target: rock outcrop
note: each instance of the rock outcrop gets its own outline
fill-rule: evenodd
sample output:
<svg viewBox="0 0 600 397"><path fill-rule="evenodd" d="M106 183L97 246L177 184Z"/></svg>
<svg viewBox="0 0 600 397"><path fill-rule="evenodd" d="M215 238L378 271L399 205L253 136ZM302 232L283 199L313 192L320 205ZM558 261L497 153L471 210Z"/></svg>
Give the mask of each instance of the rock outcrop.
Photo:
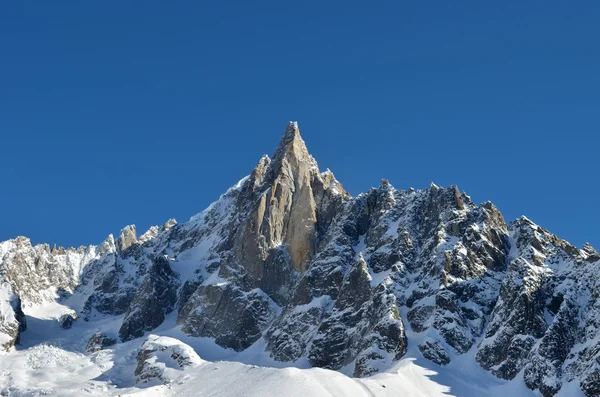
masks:
<svg viewBox="0 0 600 397"><path fill-rule="evenodd" d="M171 268L168 261L165 257L158 256L153 259L148 273L134 295L119 331L119 335L122 340L129 340L134 338L143 336L145 331L149 331L159 326L164 320L166 315L174 310L177 299L177 292L180 283L177 275Z"/></svg>
<svg viewBox="0 0 600 397"><path fill-rule="evenodd" d="M504 275L498 299L477 354L477 360L482 366L501 378L512 379L523 370L525 383L530 389L538 390L546 397L553 396L561 389L563 382L571 382L581 378L581 387L586 395L593 396L598 385L595 375L600 358L599 329L599 314L597 310L598 278L595 274L600 264L594 257L594 250L588 245L580 250L555 236L523 216L511 224L509 230L516 254L509 258L509 267Z"/></svg>
<svg viewBox="0 0 600 397"><path fill-rule="evenodd" d="M136 377L136 382L148 386L159 384L166 384L178 378L186 367L191 367L200 365L204 362L195 352L191 347L176 339L162 336L150 335L140 348L136 357L137 363L134 373Z"/></svg>
<svg viewBox="0 0 600 397"><path fill-rule="evenodd" d="M117 339L109 336L104 333L100 332L96 332L91 336L86 345L86 350L91 353L93 353L114 345L117 343Z"/></svg>
<svg viewBox="0 0 600 397"><path fill-rule="evenodd" d="M119 253L124 251L130 247L137 242L136 228L135 225L129 225L122 229L116 242L116 249Z"/></svg>
<svg viewBox="0 0 600 397"><path fill-rule="evenodd" d="M58 320L59 326L63 329L70 329L78 318L76 313L75 311L71 311L69 312L64 314L60 316Z"/></svg>

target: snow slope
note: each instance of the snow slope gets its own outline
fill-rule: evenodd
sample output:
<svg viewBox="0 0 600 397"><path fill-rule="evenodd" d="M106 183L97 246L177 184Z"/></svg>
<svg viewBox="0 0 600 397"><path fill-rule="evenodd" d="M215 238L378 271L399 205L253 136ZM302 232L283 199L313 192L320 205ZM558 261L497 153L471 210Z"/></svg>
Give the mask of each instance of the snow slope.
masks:
<svg viewBox="0 0 600 397"><path fill-rule="evenodd" d="M168 383L151 384L135 383L136 357L144 341L168 340L169 345L180 343L184 351L192 348L175 339L151 336L119 344L94 353L86 352L83 337L99 331L115 336L119 326L119 320L109 316L88 322L78 321L68 330L61 329L58 323L59 316L71 309L66 306L52 303L26 310L29 329L22 334L26 343L15 350L0 355L0 395L21 396L157 396L267 397L284 396L352 397L385 396L425 397L446 396L504 396L508 394L514 397L536 396L519 380L508 382L497 379L477 366L468 353L446 367L439 367L420 357L415 346L411 347L404 358L388 371L366 378L352 378L335 371L318 368L301 369L290 367L284 368L266 367L216 359L228 357L237 361L270 363L268 358L243 352L237 357L235 352L222 348L205 338L187 338L195 344L195 351L203 359L195 361L193 366L171 371ZM176 328L170 328L169 319L152 334L186 337ZM564 389L559 396L578 396ZM271 360L271 365L284 365Z"/></svg>

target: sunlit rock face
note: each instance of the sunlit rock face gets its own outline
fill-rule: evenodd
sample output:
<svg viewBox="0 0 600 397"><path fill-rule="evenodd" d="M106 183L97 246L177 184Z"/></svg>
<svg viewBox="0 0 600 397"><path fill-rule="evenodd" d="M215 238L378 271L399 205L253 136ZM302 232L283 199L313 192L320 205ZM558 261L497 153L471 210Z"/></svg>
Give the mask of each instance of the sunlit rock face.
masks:
<svg viewBox="0 0 600 397"><path fill-rule="evenodd" d="M368 191L352 198L329 170L321 171L302 140L297 123L289 122L272 157L262 156L253 170L205 210L182 224L172 219L137 236L135 225L126 226L115 240L111 234L101 245L68 249L41 244L34 246L23 236L0 244L0 347L11 350L27 325L21 308L57 300L63 302L75 297L80 304L65 325L100 318L118 319L120 341L147 338L139 353L140 364L136 374L139 382L168 382L169 376L157 366L145 365L146 359L172 360L161 351L181 357L182 363L197 361L193 354L167 339L149 338L148 333L168 321L190 336L211 338L220 346L240 352L252 347L267 353L274 360L291 363L302 362L362 377L391 368L413 345L415 353L440 366L447 365L463 355L501 379L522 378L524 384L546 397L555 395L567 383L575 382L587 396L600 396L600 254L588 243L580 250L523 217L507 224L498 209L489 202L478 205L456 187L397 190L386 180ZM113 345L117 340L106 334L93 334L85 348L94 352Z"/></svg>

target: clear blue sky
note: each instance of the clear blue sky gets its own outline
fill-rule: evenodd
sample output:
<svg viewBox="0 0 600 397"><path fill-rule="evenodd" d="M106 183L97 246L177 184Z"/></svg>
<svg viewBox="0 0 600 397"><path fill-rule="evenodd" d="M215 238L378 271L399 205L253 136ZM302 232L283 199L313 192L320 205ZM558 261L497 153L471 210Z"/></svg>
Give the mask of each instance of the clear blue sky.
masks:
<svg viewBox="0 0 600 397"><path fill-rule="evenodd" d="M201 210L252 169L262 154L273 152L288 121L297 119L307 146L322 168L329 168L353 195L365 191L385 177L400 189L456 184L477 202L492 200L509 220L524 215L578 246L588 240L600 249L600 158L600 2L590 1L424 2L221 2L107 1L2 1L0 9L0 241L24 234L36 242L48 242L66 246L97 243L127 224L136 223L140 232L171 217L184 221Z"/></svg>

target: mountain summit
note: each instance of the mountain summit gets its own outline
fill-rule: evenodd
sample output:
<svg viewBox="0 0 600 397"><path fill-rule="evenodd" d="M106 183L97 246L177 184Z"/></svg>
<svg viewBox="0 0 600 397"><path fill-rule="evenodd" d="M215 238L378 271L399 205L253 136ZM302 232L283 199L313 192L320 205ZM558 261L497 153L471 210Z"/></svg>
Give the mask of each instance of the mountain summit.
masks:
<svg viewBox="0 0 600 397"><path fill-rule="evenodd" d="M246 361L255 356L272 365L328 368L355 377L367 377L380 372L393 372L399 362L408 358L429 362L433 366L456 368L467 365L479 366L505 383L519 382L547 397L565 390L580 390L586 396L600 396L600 254L587 243L581 250L523 217L508 224L493 203L476 204L456 187L398 190L385 180L367 192L352 198L329 170L321 172L306 147L296 122L289 123L272 158L264 155L253 170L206 209L183 224L171 220L138 236L134 225L126 226L115 241L112 235L100 245L69 249L35 245L23 236L0 243L0 345L14 356L16 344L53 343L39 338L55 326L64 328L64 335L81 339L88 356L106 348L120 351L140 341L137 357L136 378L140 383L152 379L166 383L169 372L157 364L166 350L178 367L202 365L202 353L169 336L178 335L187 341L200 340L231 353L229 359ZM57 320L51 323L40 320L40 312ZM108 370L104 377L113 380Z"/></svg>

